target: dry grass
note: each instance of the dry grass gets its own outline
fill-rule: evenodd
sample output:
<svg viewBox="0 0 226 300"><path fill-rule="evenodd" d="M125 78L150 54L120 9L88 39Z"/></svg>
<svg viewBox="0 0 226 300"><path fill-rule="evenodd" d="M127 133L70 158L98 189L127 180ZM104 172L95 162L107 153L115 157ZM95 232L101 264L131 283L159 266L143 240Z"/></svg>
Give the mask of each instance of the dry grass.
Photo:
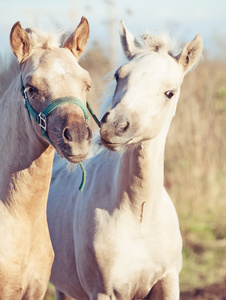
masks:
<svg viewBox="0 0 226 300"><path fill-rule="evenodd" d="M165 159L165 184L175 204L179 217L184 244L184 266L181 275L181 286L183 290L196 286L203 286L226 278L226 219L225 215L226 209L226 190L225 186L226 170L225 160L226 156L226 66L217 62L203 60L197 68L184 79L176 116L171 126L167 141Z"/></svg>
<svg viewBox="0 0 226 300"><path fill-rule="evenodd" d="M226 131L226 67L214 62L209 62L203 61L198 67L185 78L182 88L181 95L175 119L172 124L169 134L166 149L165 163L166 173L166 185L171 193L175 194L177 208L186 205L184 202L186 198L189 213L196 210L208 209L213 213L218 214L220 205L226 205L225 198L225 191L223 178L226 173L226 166L224 162L226 151L226 142L224 138Z"/></svg>

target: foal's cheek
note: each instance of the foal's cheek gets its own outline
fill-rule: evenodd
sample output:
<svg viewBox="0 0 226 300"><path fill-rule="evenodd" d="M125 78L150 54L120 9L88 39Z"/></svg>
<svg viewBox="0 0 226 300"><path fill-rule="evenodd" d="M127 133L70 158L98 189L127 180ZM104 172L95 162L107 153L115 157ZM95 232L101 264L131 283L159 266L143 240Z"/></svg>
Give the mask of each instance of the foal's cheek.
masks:
<svg viewBox="0 0 226 300"><path fill-rule="evenodd" d="M161 129L161 121L159 117L159 115L155 115L157 116L152 116L152 117L148 119L148 122L144 128L146 128L146 130L144 130L144 138L148 139L152 139L157 136Z"/></svg>
<svg viewBox="0 0 226 300"><path fill-rule="evenodd" d="M42 141L44 141L42 135L42 133L40 125L32 120L33 124L33 126L32 126L36 134L40 139L40 141L44 142Z"/></svg>

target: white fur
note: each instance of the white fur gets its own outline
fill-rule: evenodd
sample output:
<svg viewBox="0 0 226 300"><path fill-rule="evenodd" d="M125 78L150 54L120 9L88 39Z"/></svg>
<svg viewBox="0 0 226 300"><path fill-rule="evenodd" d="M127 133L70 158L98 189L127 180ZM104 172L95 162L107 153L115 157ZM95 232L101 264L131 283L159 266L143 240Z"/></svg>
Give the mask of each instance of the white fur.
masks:
<svg viewBox="0 0 226 300"><path fill-rule="evenodd" d="M54 72L60 75L65 75L66 73L66 71L63 64L62 65L62 61L58 59L56 59L53 64L53 70L52 68L53 72Z"/></svg>
<svg viewBox="0 0 226 300"><path fill-rule="evenodd" d="M164 179L164 154L165 142L171 121L175 113L181 85L185 73L197 60L201 52L196 42L189 44L189 52L195 52L187 67L185 56L189 55L186 46L179 60L169 55L167 51L154 51L141 48L122 23L121 38L125 53L130 61L117 70L118 83L114 94L105 105L111 108L102 121L100 133L103 142L109 149L122 151L112 152L102 149L84 163L87 174L86 186L82 194L78 190L80 182L78 174L82 174L79 168L69 171L65 162L55 157L47 210L48 222L55 255L55 259L52 270L51 279L57 290L57 299L64 299L64 293L78 300L143 299L149 294L146 299L179 300L179 286L178 275L181 269L182 261L181 251L182 243L176 211L163 185ZM175 95L169 100L164 93L169 90L175 90Z"/></svg>

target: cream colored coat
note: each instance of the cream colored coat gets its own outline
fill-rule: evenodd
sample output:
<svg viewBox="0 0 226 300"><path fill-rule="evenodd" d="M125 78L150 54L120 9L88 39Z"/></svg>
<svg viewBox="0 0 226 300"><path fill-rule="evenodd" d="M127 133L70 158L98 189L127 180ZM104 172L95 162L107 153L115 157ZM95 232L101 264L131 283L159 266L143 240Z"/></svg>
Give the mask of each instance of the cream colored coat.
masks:
<svg viewBox="0 0 226 300"><path fill-rule="evenodd" d="M35 31L30 29L24 30L18 22L13 26L10 37L11 47L18 61L13 61L10 69L1 74L0 93L0 198L0 300L30 299L35 300L43 299L47 288L54 255L48 231L46 215L46 206L51 176L54 150L47 141L43 139L40 127L29 115L25 107L21 91L21 75L31 105L38 112L42 111L52 100L64 96L73 96L79 98L85 105L87 85L90 80L88 73L79 66L77 60L80 53L84 51L88 39L89 29L87 21L84 17L72 36L68 39L63 48L59 48L59 42L55 41L53 37L41 32ZM73 162L79 162L86 157L90 146L91 138L90 130L85 120L81 109L72 104L64 104L49 115L47 122L49 136L58 152L64 157ZM71 139L65 134L66 129L70 133Z"/></svg>

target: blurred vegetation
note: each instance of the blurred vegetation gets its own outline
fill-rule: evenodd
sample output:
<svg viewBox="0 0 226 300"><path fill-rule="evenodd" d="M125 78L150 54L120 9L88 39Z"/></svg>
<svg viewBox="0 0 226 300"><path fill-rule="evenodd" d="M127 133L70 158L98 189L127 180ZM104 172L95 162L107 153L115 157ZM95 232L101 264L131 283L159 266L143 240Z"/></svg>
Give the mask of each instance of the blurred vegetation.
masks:
<svg viewBox="0 0 226 300"><path fill-rule="evenodd" d="M175 119L172 123L167 142L165 158L165 185L175 204L178 213L184 245L183 251L184 261L180 279L181 289L188 289L195 286L202 287L209 284L222 281L226 276L226 189L225 185L226 171L226 156L226 66L223 62L205 60L205 55L203 61L191 72L186 77L182 86L181 94Z"/></svg>
<svg viewBox="0 0 226 300"><path fill-rule="evenodd" d="M175 205L178 214L183 240L183 267L180 277L181 290L186 290L196 287L202 287L215 282L222 282L226 277L226 189L225 185L226 169L226 65L221 62L208 60L204 54L204 58L199 64L196 69L190 72L185 78L182 87L176 115L172 123L167 140L165 156L165 185ZM100 43L94 43L92 48L80 62L83 67L88 70L93 81L92 90L89 96L89 100L96 111L98 110L98 100L103 96L104 84L103 77L110 71L111 65L104 55ZM45 300L54 300L54 288L50 286Z"/></svg>

